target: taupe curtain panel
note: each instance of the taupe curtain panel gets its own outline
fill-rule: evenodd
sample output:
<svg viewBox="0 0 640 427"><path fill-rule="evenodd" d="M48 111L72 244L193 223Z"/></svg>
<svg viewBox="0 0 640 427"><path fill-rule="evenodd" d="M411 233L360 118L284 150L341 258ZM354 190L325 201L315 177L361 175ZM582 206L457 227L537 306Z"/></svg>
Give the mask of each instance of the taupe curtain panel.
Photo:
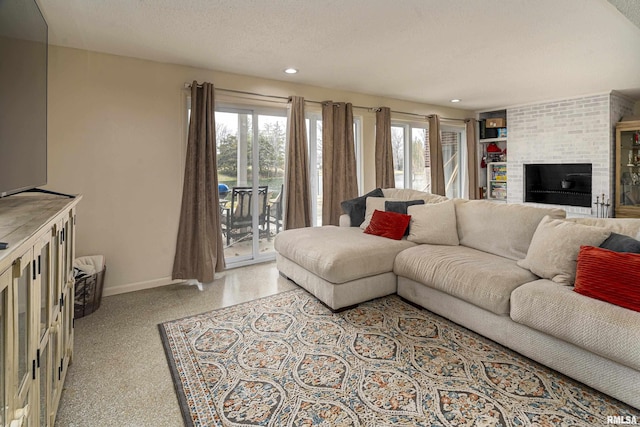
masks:
<svg viewBox="0 0 640 427"><path fill-rule="evenodd" d="M465 119L466 127L466 139L467 161L468 191L468 195L469 199L480 199L480 190L478 186L478 167L476 139L477 120L473 119Z"/></svg>
<svg viewBox="0 0 640 427"><path fill-rule="evenodd" d="M429 130L430 172L431 170L431 193L445 196L446 187L444 175L443 155L440 128L440 120L438 115L428 116Z"/></svg>
<svg viewBox="0 0 640 427"><path fill-rule="evenodd" d="M204 83L199 87L195 80L191 86L191 113L189 127L181 211L172 276L173 279L195 279L202 283L208 283L214 281L214 271L223 271L225 264L221 232L216 157L214 87L212 83Z"/></svg>
<svg viewBox="0 0 640 427"><path fill-rule="evenodd" d="M323 191L322 225L339 225L339 218L342 213L341 202L358 196L356 162L355 157L352 103L334 103L330 100L322 103L323 137L323 147L322 151Z"/></svg>
<svg viewBox="0 0 640 427"><path fill-rule="evenodd" d="M290 99L288 123L287 158L285 170L285 177L284 218L284 229L302 228L311 226L311 195L309 173L309 166L304 105L304 98L293 95Z"/></svg>
<svg viewBox="0 0 640 427"><path fill-rule="evenodd" d="M395 188L395 182L393 162L393 152L391 138L391 112L389 107L382 107L376 112L375 145L375 159L376 187L381 188Z"/></svg>

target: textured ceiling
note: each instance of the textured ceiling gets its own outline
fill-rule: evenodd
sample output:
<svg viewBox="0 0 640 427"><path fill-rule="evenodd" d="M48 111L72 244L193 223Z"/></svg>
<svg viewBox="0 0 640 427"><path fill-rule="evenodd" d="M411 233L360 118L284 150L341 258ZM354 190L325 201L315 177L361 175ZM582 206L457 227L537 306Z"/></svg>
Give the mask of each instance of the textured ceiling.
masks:
<svg viewBox="0 0 640 427"><path fill-rule="evenodd" d="M462 98L459 108L479 110L616 90L640 100L640 29L607 0L217 0L37 0L49 24L52 44L254 76L448 106L451 98ZM288 77L282 71L286 67L300 68L300 74ZM610 0L616 3L630 3L624 0Z"/></svg>

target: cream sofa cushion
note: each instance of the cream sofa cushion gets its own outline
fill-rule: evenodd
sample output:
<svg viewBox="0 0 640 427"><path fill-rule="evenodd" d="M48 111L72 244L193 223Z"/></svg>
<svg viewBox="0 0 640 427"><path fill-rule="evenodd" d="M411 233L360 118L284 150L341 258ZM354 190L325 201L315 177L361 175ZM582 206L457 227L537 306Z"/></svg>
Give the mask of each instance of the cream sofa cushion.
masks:
<svg viewBox="0 0 640 427"><path fill-rule="evenodd" d="M403 251L397 255L394 268L394 272L399 276L405 277L456 297L499 315L509 314L511 292L520 285L538 279L531 272L516 265L516 261L463 246L446 246L422 244Z"/></svg>
<svg viewBox="0 0 640 427"><path fill-rule="evenodd" d="M553 218L565 218L566 212L561 209L541 208L517 204L508 204L482 200L471 200L455 199L457 226L460 244L466 246L515 260L524 259L528 251L531 240L541 219L547 215Z"/></svg>
<svg viewBox="0 0 640 427"><path fill-rule="evenodd" d="M308 291L333 310L337 310L343 308L369 300L392 294L397 291L397 278L393 272L384 273L373 276L369 276L339 284L329 282L321 278L292 261L277 253L276 258L277 267L280 272L300 286Z"/></svg>
<svg viewBox="0 0 640 427"><path fill-rule="evenodd" d="M579 224L600 227L606 228L609 231L624 235L638 239L640 236L640 219L630 218L569 218L566 220Z"/></svg>
<svg viewBox="0 0 640 427"><path fill-rule="evenodd" d="M608 230L601 227L583 225L570 221L554 219L548 216L542 219L535 232L525 259L518 261L518 265L529 270L542 278L549 279L557 283L570 284L574 283L578 255L581 245L598 246L612 233Z"/></svg>
<svg viewBox="0 0 640 427"><path fill-rule="evenodd" d="M640 371L640 313L602 301L584 296L574 292L572 287L560 286L548 280L538 280L519 287L513 291L511 298L511 318L517 322L553 336Z"/></svg>
<svg viewBox="0 0 640 427"><path fill-rule="evenodd" d="M409 206L407 212L411 218L407 240L417 243L421 243L441 245L458 245L459 243L456 225L456 220L455 209L453 200L449 200L439 203Z"/></svg>
<svg viewBox="0 0 640 427"><path fill-rule="evenodd" d="M410 189L392 188L388 188L386 189L382 189L385 198L393 198L398 201L422 200L426 203L439 203L448 200L448 198L444 196L429 193L417 190Z"/></svg>
<svg viewBox="0 0 640 427"><path fill-rule="evenodd" d="M286 230L276 235L274 247L278 253L321 278L332 283L344 283L349 281L392 271L395 257L401 251L416 245L404 239L398 241L377 236L366 234L358 227L323 226Z"/></svg>

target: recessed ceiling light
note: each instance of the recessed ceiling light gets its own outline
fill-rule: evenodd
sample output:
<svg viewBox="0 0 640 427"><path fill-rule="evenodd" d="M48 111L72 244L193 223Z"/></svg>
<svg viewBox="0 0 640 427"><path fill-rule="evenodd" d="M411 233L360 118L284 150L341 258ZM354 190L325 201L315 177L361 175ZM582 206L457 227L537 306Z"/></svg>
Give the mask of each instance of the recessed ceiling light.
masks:
<svg viewBox="0 0 640 427"><path fill-rule="evenodd" d="M287 68L283 71L287 74L294 74L298 73L298 69L292 68Z"/></svg>
<svg viewBox="0 0 640 427"><path fill-rule="evenodd" d="M455 103L457 103L461 101L460 99L451 99L450 102Z"/></svg>

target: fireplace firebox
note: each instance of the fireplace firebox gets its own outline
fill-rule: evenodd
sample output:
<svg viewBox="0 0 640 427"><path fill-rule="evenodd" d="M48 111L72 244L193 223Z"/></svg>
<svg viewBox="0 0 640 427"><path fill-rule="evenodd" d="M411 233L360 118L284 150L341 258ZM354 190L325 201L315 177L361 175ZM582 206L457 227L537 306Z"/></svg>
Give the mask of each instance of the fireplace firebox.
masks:
<svg viewBox="0 0 640 427"><path fill-rule="evenodd" d="M585 207L590 207L592 200L592 164L582 163L578 164L524 164L524 201L528 202Z"/></svg>

